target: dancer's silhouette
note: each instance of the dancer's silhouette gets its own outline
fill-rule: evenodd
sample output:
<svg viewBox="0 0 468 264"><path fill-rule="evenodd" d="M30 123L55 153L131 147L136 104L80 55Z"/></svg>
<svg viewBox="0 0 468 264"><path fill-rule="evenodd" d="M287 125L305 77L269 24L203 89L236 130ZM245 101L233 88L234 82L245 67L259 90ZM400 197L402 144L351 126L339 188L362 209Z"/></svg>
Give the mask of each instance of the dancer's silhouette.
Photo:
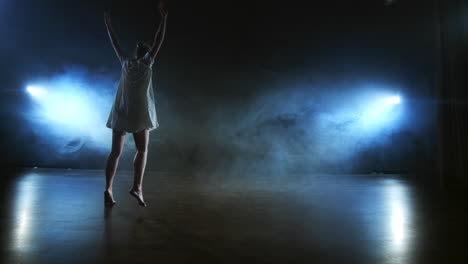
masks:
<svg viewBox="0 0 468 264"><path fill-rule="evenodd" d="M122 65L122 71L120 80L111 111L108 118L106 126L113 129L112 142L112 148L107 161L106 170L106 185L104 193L104 200L106 205L112 205L116 203L113 197L112 189L113 181L123 147L126 133L133 133L134 140L137 151L133 162L134 168L134 183L129 193L136 198L141 206L147 206L143 199L142 184L147 156L147 149L149 137L149 131L155 129L159 126L156 113L152 83L152 66L155 58L159 51L164 39L167 17L168 12L163 2L159 2L159 9L161 16L161 20L153 42L151 47L142 42L138 42L136 46L135 53L133 57L126 56L121 47L118 39L111 25L111 17L109 11L104 14L105 24L113 47Z"/></svg>

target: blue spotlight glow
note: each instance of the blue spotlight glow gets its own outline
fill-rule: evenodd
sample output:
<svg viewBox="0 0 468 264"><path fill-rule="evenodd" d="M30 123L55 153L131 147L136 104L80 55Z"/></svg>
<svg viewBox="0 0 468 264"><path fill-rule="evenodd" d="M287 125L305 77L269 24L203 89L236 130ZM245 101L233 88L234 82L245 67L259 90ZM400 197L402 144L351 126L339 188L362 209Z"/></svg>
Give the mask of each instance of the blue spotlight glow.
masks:
<svg viewBox="0 0 468 264"><path fill-rule="evenodd" d="M36 97L40 96L44 94L44 89L40 87L34 86L27 86L26 91L31 95L35 97Z"/></svg>
<svg viewBox="0 0 468 264"><path fill-rule="evenodd" d="M398 96L392 96L387 98L387 103L392 104L399 104L401 102L401 98Z"/></svg>
<svg viewBox="0 0 468 264"><path fill-rule="evenodd" d="M362 129L369 131L374 131L378 129L388 128L394 125L395 122L400 118L401 114L401 98L398 96L388 96L376 95L373 99L373 103L368 104L364 107L363 112L361 116L361 121Z"/></svg>
<svg viewBox="0 0 468 264"><path fill-rule="evenodd" d="M397 93L393 88L386 85L376 84L366 84L354 89L337 93L330 93L330 95L326 100L326 107L321 107L314 115L307 129L310 133L308 135L311 141L320 143L314 145L314 159L321 158L326 162L331 162L342 161L353 157L359 150L364 149L374 144L381 144L390 138L389 136L395 131L398 131L405 120L404 115L406 111L406 100ZM322 142L328 142L323 145Z"/></svg>
<svg viewBox="0 0 468 264"><path fill-rule="evenodd" d="M44 137L49 145L56 144L61 152L75 152L77 148L70 148L70 146L81 146L84 144L95 149L107 150L109 135L110 130L105 125L107 117L112 101L112 96L105 90L116 85L110 79L106 78L97 79L83 71L75 70L71 70L67 72L47 79L45 79L27 86L26 90L33 99L30 110L24 113L28 119L34 124L32 127L40 135Z"/></svg>

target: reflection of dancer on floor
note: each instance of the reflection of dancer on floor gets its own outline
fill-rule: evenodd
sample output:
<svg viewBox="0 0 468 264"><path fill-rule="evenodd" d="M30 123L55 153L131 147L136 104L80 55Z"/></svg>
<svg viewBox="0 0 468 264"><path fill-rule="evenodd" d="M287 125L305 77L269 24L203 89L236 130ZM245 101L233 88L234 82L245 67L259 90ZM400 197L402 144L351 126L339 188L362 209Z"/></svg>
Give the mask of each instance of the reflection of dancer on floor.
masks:
<svg viewBox="0 0 468 264"><path fill-rule="evenodd" d="M147 206L143 199L142 186L143 176L145 168L147 156L147 149L149 138L149 131L155 129L159 126L156 113L152 83L152 65L164 39L167 15L167 10L161 1L159 7L161 15L161 21L158 29L156 33L151 47L141 42L137 44L134 57L129 57L123 52L116 35L111 26L111 18L110 14L106 12L104 16L107 29L112 45L122 65L122 71L119 84L106 126L113 130L112 141L112 148L107 161L106 170L106 186L104 194L105 204L114 205L116 201L113 199L112 188L113 181L123 147L126 133L133 133L133 136L137 151L133 162L134 168L134 183L129 193L137 199L140 205Z"/></svg>

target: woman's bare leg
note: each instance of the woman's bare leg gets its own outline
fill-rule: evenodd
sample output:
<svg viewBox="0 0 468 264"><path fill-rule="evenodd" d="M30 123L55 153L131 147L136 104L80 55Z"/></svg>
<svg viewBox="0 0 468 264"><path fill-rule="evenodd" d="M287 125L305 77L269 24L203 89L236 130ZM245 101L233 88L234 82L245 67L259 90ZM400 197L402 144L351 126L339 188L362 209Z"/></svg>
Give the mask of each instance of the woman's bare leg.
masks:
<svg viewBox="0 0 468 264"><path fill-rule="evenodd" d="M145 169L148 150L147 152L149 137L149 130L144 130L139 132L133 133L134 140L137 150L133 163L134 167L134 181L132 189L130 190L130 194L137 198L140 205L147 206L143 199L142 186L143 176Z"/></svg>
<svg viewBox="0 0 468 264"><path fill-rule="evenodd" d="M115 200L113 199L112 190L113 180L118 166L118 162L123 149L125 137L126 132L113 130L112 139L112 146L111 151L108 158L106 166L106 181L105 196L109 202L115 203Z"/></svg>

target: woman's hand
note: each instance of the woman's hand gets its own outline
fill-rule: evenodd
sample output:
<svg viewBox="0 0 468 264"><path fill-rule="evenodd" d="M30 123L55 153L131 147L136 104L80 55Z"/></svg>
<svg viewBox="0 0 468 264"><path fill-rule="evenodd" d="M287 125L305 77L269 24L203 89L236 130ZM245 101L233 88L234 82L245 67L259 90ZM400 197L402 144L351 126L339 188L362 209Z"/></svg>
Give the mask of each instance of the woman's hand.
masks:
<svg viewBox="0 0 468 264"><path fill-rule="evenodd" d="M168 13L167 7L166 7L165 3L161 0L159 3L159 10L162 17L167 17Z"/></svg>
<svg viewBox="0 0 468 264"><path fill-rule="evenodd" d="M111 16L109 11L106 11L104 14L104 21L107 26L111 25Z"/></svg>

